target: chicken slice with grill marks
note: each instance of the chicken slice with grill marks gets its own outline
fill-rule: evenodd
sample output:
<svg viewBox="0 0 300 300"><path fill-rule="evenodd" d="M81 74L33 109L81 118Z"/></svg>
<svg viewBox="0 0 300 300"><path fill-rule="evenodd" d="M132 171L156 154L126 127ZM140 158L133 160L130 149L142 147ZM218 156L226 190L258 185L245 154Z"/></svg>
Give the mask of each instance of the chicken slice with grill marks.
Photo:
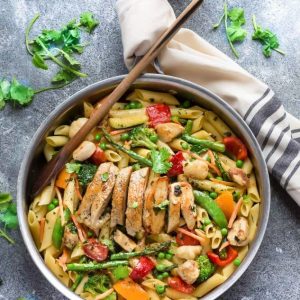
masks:
<svg viewBox="0 0 300 300"><path fill-rule="evenodd" d="M153 216L151 224L151 233L154 234L159 234L162 230L164 226L165 222L165 218L166 210L164 209L159 209L155 210L155 206L157 206L163 202L164 201L168 199L168 189L169 181L168 177L165 176L158 179L156 186L156 188L154 194L154 207Z"/></svg>
<svg viewBox="0 0 300 300"><path fill-rule="evenodd" d="M99 218L105 209L110 199L111 195L115 182L115 178L118 172L118 168L112 163L110 162L108 163L104 163L100 165L92 181L89 185L78 210L79 222L83 223L92 229L96 229Z"/></svg>
<svg viewBox="0 0 300 300"><path fill-rule="evenodd" d="M126 213L126 230L129 235L134 236L138 233L143 231L142 224L143 205L144 201L144 195L148 179L149 173L149 168L147 167L136 171L131 174L128 190L127 206Z"/></svg>
<svg viewBox="0 0 300 300"><path fill-rule="evenodd" d="M194 228L196 223L196 207L194 201L194 197L192 188L190 184L186 182L181 182L182 199L181 200L181 211L184 219L187 225L187 226L190 230Z"/></svg>
<svg viewBox="0 0 300 300"><path fill-rule="evenodd" d="M125 215L127 196L128 185L132 171L132 167L126 167L128 168L121 169L116 179L115 187L114 188L112 198L112 203L111 218L110 227L114 228L117 225L124 225L125 219Z"/></svg>
<svg viewBox="0 0 300 300"><path fill-rule="evenodd" d="M176 230L179 225L180 221L180 210L182 198L182 194L181 185L183 183L177 182L170 185L169 186L169 200L168 221L167 231L168 233L173 231Z"/></svg>

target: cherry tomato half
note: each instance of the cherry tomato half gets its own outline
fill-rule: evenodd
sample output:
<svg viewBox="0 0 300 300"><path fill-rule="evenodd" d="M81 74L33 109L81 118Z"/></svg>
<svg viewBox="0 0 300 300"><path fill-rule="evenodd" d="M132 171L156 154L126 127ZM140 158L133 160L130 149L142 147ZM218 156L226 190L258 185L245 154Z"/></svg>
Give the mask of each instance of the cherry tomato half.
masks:
<svg viewBox="0 0 300 300"><path fill-rule="evenodd" d="M247 149L246 147L240 139L236 137L226 137L222 140L225 145L227 151L231 153L235 156L237 160L245 160L247 157Z"/></svg>
<svg viewBox="0 0 300 300"><path fill-rule="evenodd" d="M108 256L108 247L100 243L95 239L89 239L87 244L84 244L83 246L83 250L86 256L87 256L92 259L97 261L98 262L104 261Z"/></svg>
<svg viewBox="0 0 300 300"><path fill-rule="evenodd" d="M100 164L107 161L107 159L105 155L105 152L97 146L96 150L90 158L90 160L93 164L97 165L101 165Z"/></svg>
<svg viewBox="0 0 300 300"><path fill-rule="evenodd" d="M133 269L130 275L131 279L135 280L133 281L138 281L143 279L146 275L148 275L155 266L155 265L151 259L145 256L141 256L137 264Z"/></svg>
<svg viewBox="0 0 300 300"><path fill-rule="evenodd" d="M199 241L189 236L184 234L185 233L178 232L176 238L176 242L179 246L194 245L198 245L200 244ZM193 233L194 233L193 230L190 230L186 227L184 227L184 229Z"/></svg>
<svg viewBox="0 0 300 300"><path fill-rule="evenodd" d="M185 282L179 277L169 277L168 280L168 285L172 288L178 291L186 294L190 294L194 291L194 287L192 285L188 284Z"/></svg>

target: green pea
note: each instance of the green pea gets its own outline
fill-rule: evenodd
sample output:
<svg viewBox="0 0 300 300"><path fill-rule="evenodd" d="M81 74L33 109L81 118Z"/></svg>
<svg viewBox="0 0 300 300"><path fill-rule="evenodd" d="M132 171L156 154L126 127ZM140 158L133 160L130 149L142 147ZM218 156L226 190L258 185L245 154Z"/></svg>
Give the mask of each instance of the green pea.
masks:
<svg viewBox="0 0 300 300"><path fill-rule="evenodd" d="M142 167L137 163L132 166L134 172L135 171L136 171L140 169Z"/></svg>
<svg viewBox="0 0 300 300"><path fill-rule="evenodd" d="M189 148L189 147L188 143L184 142L182 142L181 145L184 150L190 149Z"/></svg>
<svg viewBox="0 0 300 300"><path fill-rule="evenodd" d="M156 264L156 269L161 272L163 272L165 269L165 265L163 264L158 264L157 266Z"/></svg>
<svg viewBox="0 0 300 300"><path fill-rule="evenodd" d="M149 137L149 138L151 142L156 143L158 140L158 136L154 134Z"/></svg>
<svg viewBox="0 0 300 300"><path fill-rule="evenodd" d="M57 207L52 203L50 203L50 205L49 203L47 207L48 211L51 211Z"/></svg>
<svg viewBox="0 0 300 300"><path fill-rule="evenodd" d="M167 272L163 272L162 274L163 278L165 278L169 277L169 273Z"/></svg>
<svg viewBox="0 0 300 300"><path fill-rule="evenodd" d="M136 108L142 108L143 107L142 103L138 102L136 104Z"/></svg>
<svg viewBox="0 0 300 300"><path fill-rule="evenodd" d="M241 260L238 258L236 258L233 262L233 263L235 266L239 266L241 264Z"/></svg>
<svg viewBox="0 0 300 300"><path fill-rule="evenodd" d="M164 279L162 275L163 274L159 274L157 277L157 279L162 280Z"/></svg>
<svg viewBox="0 0 300 300"><path fill-rule="evenodd" d="M93 232L89 230L87 233L87 236L90 237L88 238L93 237L94 233Z"/></svg>
<svg viewBox="0 0 300 300"><path fill-rule="evenodd" d="M191 104L189 100L185 100L182 104L182 107L184 108L188 108L192 105Z"/></svg>
<svg viewBox="0 0 300 300"><path fill-rule="evenodd" d="M221 231L222 236L227 236L228 232L227 228L222 228Z"/></svg>
<svg viewBox="0 0 300 300"><path fill-rule="evenodd" d="M159 260L160 259L164 259L166 255L162 252L161 251L158 255Z"/></svg>
<svg viewBox="0 0 300 300"><path fill-rule="evenodd" d="M127 133L125 133L121 135L121 140L124 141L129 140L129 134Z"/></svg>
<svg viewBox="0 0 300 300"><path fill-rule="evenodd" d="M234 200L234 201L238 201L240 197L240 193L235 191L233 194Z"/></svg>
<svg viewBox="0 0 300 300"><path fill-rule="evenodd" d="M136 101L133 102L130 102L129 104L129 108L132 109L136 109L138 105L137 103L140 103Z"/></svg>
<svg viewBox="0 0 300 300"><path fill-rule="evenodd" d="M211 222L209 218L207 218L203 220L205 221L202 223L206 226L210 224Z"/></svg>
<svg viewBox="0 0 300 300"><path fill-rule="evenodd" d="M218 180L223 181L223 178L219 176L217 176L216 179Z"/></svg>
<svg viewBox="0 0 300 300"><path fill-rule="evenodd" d="M166 252L172 255L176 254L175 253L175 251L171 249Z"/></svg>
<svg viewBox="0 0 300 300"><path fill-rule="evenodd" d="M219 195L215 192L210 192L209 196L213 199L216 199L218 196Z"/></svg>
<svg viewBox="0 0 300 300"><path fill-rule="evenodd" d="M171 260L173 256L172 254L168 253L165 255L165 257L167 260Z"/></svg>
<svg viewBox="0 0 300 300"><path fill-rule="evenodd" d="M163 294L165 291L165 286L163 285L156 285L155 289L156 289L157 294Z"/></svg>
<svg viewBox="0 0 300 300"><path fill-rule="evenodd" d="M56 198L55 197L52 201L52 203L56 206L60 205L59 204L59 200Z"/></svg>
<svg viewBox="0 0 300 300"><path fill-rule="evenodd" d="M243 167L244 162L241 160L237 160L236 163L236 167L241 168Z"/></svg>
<svg viewBox="0 0 300 300"><path fill-rule="evenodd" d="M95 135L95 141L99 142L101 140L102 136L102 135L98 133L98 134Z"/></svg>
<svg viewBox="0 0 300 300"><path fill-rule="evenodd" d="M101 144L99 145L102 150L106 150L107 148L107 144L105 142L101 142L103 143L99 143Z"/></svg>

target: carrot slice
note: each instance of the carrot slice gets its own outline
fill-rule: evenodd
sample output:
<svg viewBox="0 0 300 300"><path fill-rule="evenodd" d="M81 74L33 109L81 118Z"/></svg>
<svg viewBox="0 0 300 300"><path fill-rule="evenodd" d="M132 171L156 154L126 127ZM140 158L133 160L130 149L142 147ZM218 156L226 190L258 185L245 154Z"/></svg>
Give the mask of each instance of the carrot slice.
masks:
<svg viewBox="0 0 300 300"><path fill-rule="evenodd" d="M243 199L242 197L241 197L238 202L235 206L234 210L233 211L228 223L228 228L232 228L233 223L235 220L238 212L241 206Z"/></svg>
<svg viewBox="0 0 300 300"><path fill-rule="evenodd" d="M55 183L55 186L59 188L65 189L69 180L70 180L71 176L71 174L66 171L66 168L64 168L59 174Z"/></svg>
<svg viewBox="0 0 300 300"><path fill-rule="evenodd" d="M128 132L132 129L130 128L125 128L127 129L114 130L110 132L110 135L116 135Z"/></svg>
<svg viewBox="0 0 300 300"><path fill-rule="evenodd" d="M220 252L225 248L229 246L230 245L229 241L224 242L221 246L220 245L219 252Z"/></svg>
<svg viewBox="0 0 300 300"><path fill-rule="evenodd" d="M79 238L81 242L85 242L87 239L87 235L86 233L82 227L80 223L79 223L74 215L71 216L73 222L77 229Z"/></svg>
<svg viewBox="0 0 300 300"><path fill-rule="evenodd" d="M209 168L213 170L218 176L221 176L221 172L220 171L214 164L210 163L208 163Z"/></svg>
<svg viewBox="0 0 300 300"><path fill-rule="evenodd" d="M212 151L209 149L207 152L208 155L212 164L216 166L215 162L215 158Z"/></svg>
<svg viewBox="0 0 300 300"><path fill-rule="evenodd" d="M196 240L197 240L201 243L199 244L204 244L206 240L203 238L189 231L182 228L178 228L177 231L182 233L195 239Z"/></svg>
<svg viewBox="0 0 300 300"><path fill-rule="evenodd" d="M221 208L227 219L228 220L229 220L235 208L235 202L234 202L232 193L228 191L224 191L226 192L222 192L215 200L219 207Z"/></svg>
<svg viewBox="0 0 300 300"><path fill-rule="evenodd" d="M70 257L70 255L69 251L65 248L63 248L63 253L57 260L58 264L59 264L65 272L67 269L66 263L67 263Z"/></svg>
<svg viewBox="0 0 300 300"><path fill-rule="evenodd" d="M229 182L221 180L219 180L215 178L210 178L210 181L214 182L228 186L236 187L237 185L237 184L233 182Z"/></svg>
<svg viewBox="0 0 300 300"><path fill-rule="evenodd" d="M126 279L119 281L113 285L113 287L117 293L123 297L127 300L148 300L150 299L147 293L140 285L136 283L130 278L126 278Z"/></svg>
<svg viewBox="0 0 300 300"><path fill-rule="evenodd" d="M75 184L75 189L77 197L82 201L83 198L80 192L79 182L77 176L74 176Z"/></svg>

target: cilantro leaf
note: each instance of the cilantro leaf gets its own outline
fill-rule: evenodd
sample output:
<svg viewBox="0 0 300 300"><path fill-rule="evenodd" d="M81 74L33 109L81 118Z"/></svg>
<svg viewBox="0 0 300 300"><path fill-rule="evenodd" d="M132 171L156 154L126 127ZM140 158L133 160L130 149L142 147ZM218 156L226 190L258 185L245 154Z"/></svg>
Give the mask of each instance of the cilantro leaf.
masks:
<svg viewBox="0 0 300 300"><path fill-rule="evenodd" d="M15 101L19 104L22 105L26 105L30 103L31 102L34 95L34 90L31 88L21 84L14 78L11 84L10 91L10 95L11 99Z"/></svg>
<svg viewBox="0 0 300 300"><path fill-rule="evenodd" d="M38 68L40 68L46 70L48 69L48 67L46 63L45 62L44 58L38 53L38 52L34 54L32 60L33 64Z"/></svg>
<svg viewBox="0 0 300 300"><path fill-rule="evenodd" d="M266 57L270 57L272 52L272 50L276 51L284 56L284 52L282 50L278 49L279 45L279 42L277 36L272 32L268 29L262 29L262 27L256 24L256 19L254 15L253 14L252 21L254 29L254 34L253 32L252 39L254 40L258 40L263 46L263 53Z"/></svg>
<svg viewBox="0 0 300 300"><path fill-rule="evenodd" d="M237 7L235 7L228 11L228 16L233 25L238 26L240 26L245 24L244 9Z"/></svg>
<svg viewBox="0 0 300 300"><path fill-rule="evenodd" d="M51 82L54 83L60 83L58 82L65 83L69 83L76 79L76 75L66 70L62 69L63 70L58 71L58 73L53 77Z"/></svg>
<svg viewBox="0 0 300 300"><path fill-rule="evenodd" d="M247 31L240 27L241 26L232 25L227 28L227 33L229 37L231 42L236 42L240 41L241 43L245 39L247 35Z"/></svg>
<svg viewBox="0 0 300 300"><path fill-rule="evenodd" d="M67 163L66 166L66 172L72 174L72 173L76 173L78 174L82 165L79 163Z"/></svg>
<svg viewBox="0 0 300 300"><path fill-rule="evenodd" d="M2 222L5 226L7 228L12 229L16 229L18 226L18 221L16 208L16 204L15 203L11 203L7 206L6 210L1 212L0 215L0 222Z"/></svg>
<svg viewBox="0 0 300 300"><path fill-rule="evenodd" d="M5 230L1 229L0 230L0 237L2 237L6 239L9 243L13 244L15 243L13 239L9 236Z"/></svg>
<svg viewBox="0 0 300 300"><path fill-rule="evenodd" d="M166 148L163 148L158 151L156 150L151 150L151 158L153 165L152 169L153 169L154 172L160 174L164 174L168 172L168 170L172 167L172 163L169 160L171 155Z"/></svg>
<svg viewBox="0 0 300 300"><path fill-rule="evenodd" d="M60 52L63 56L66 61L72 66L76 67L80 67L80 63L74 58L71 55L60 49L59 52L60 50Z"/></svg>
<svg viewBox="0 0 300 300"><path fill-rule="evenodd" d="M80 15L80 25L84 27L86 27L87 31L90 33L98 26L99 22L93 18L95 17L93 15L91 12L85 12Z"/></svg>

